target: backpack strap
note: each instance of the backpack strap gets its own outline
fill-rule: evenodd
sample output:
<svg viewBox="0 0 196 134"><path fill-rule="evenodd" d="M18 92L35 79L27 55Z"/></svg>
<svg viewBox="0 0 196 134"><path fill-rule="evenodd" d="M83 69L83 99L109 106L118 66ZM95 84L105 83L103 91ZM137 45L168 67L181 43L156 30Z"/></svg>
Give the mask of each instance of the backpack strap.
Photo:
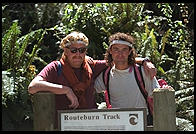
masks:
<svg viewBox="0 0 196 134"><path fill-rule="evenodd" d="M138 68L138 65L134 64L134 70L135 78L139 88L145 99L146 101L147 99L148 93L145 89L145 86L142 73L141 69L141 65L140 64Z"/></svg>
<svg viewBox="0 0 196 134"><path fill-rule="evenodd" d="M145 84L142 72L141 67L141 66L140 64L138 68L139 70L142 82L143 86L144 84L144 90L145 88Z"/></svg>
<svg viewBox="0 0 196 134"><path fill-rule="evenodd" d="M139 65L139 68L137 64L134 64L134 72L136 81L141 92L144 97L145 98L149 113L151 114L149 115L153 115L152 111L153 113L153 107L152 100L153 102L152 97L151 99L148 95L148 92L146 91L143 77L141 69L141 65Z"/></svg>
<svg viewBox="0 0 196 134"><path fill-rule="evenodd" d="M58 64L57 69L57 74L59 77L62 71L62 65L60 61L57 61Z"/></svg>
<svg viewBox="0 0 196 134"><path fill-rule="evenodd" d="M106 101L107 108L112 108L110 101L109 86L109 78L111 67L109 67L105 69L102 74L103 81L106 87L106 89L104 93L105 97L105 101Z"/></svg>

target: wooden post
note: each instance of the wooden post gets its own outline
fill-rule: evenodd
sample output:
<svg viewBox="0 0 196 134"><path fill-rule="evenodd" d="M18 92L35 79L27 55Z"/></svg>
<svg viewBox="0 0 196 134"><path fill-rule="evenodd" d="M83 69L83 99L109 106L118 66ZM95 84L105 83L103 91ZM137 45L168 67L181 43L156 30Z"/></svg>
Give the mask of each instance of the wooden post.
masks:
<svg viewBox="0 0 196 134"><path fill-rule="evenodd" d="M34 121L33 126L34 124L34 130L37 131L52 131L54 130L55 116L55 95L49 92L40 92L38 93L37 93L32 96L32 100L33 110Z"/></svg>
<svg viewBox="0 0 196 134"><path fill-rule="evenodd" d="M175 93L174 89L170 88L171 89L167 89L159 88L161 89L156 89L153 91L154 105L153 122L153 131L176 131L176 110L175 97Z"/></svg>

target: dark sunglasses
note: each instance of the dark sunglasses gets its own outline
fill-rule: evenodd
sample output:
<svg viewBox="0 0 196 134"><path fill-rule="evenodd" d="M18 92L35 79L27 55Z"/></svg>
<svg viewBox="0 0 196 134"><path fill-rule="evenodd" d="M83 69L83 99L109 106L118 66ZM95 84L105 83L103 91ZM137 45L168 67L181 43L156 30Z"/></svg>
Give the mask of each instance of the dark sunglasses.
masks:
<svg viewBox="0 0 196 134"><path fill-rule="evenodd" d="M69 50L70 48L71 53L77 53L78 50L80 52L78 53L83 53L88 49L84 47L79 48L71 47L72 48L67 47Z"/></svg>

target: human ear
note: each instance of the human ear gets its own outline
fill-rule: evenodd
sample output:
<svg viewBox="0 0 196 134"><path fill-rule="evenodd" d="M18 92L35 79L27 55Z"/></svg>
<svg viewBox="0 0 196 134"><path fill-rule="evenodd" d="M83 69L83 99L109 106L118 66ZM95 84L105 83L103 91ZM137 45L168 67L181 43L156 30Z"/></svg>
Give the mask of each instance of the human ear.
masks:
<svg viewBox="0 0 196 134"><path fill-rule="evenodd" d="M109 51L109 54L113 55L112 54L111 48L107 51Z"/></svg>
<svg viewBox="0 0 196 134"><path fill-rule="evenodd" d="M68 48L64 48L63 51L64 49L64 54L67 55L68 53Z"/></svg>

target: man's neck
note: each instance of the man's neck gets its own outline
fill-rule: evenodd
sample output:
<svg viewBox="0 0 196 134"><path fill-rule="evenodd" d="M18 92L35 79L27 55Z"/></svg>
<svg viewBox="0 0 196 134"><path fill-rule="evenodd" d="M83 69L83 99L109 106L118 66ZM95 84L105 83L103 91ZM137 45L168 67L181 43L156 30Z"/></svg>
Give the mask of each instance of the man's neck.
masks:
<svg viewBox="0 0 196 134"><path fill-rule="evenodd" d="M124 65L115 64L115 68L119 70L124 70L129 68L131 66L129 65L128 64Z"/></svg>

